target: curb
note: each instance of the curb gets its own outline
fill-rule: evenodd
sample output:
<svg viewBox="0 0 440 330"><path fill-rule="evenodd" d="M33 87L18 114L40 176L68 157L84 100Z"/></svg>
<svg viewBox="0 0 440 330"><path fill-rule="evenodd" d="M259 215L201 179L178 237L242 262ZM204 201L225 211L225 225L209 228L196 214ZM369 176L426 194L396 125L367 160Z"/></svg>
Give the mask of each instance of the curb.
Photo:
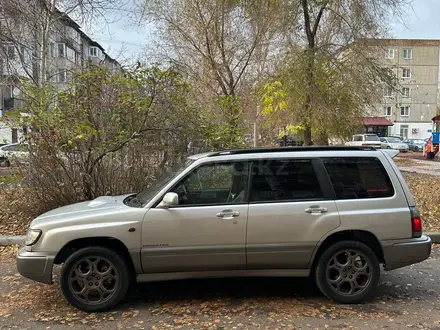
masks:
<svg viewBox="0 0 440 330"><path fill-rule="evenodd" d="M24 245L25 240L26 236L0 236L0 246L17 245Z"/></svg>
<svg viewBox="0 0 440 330"><path fill-rule="evenodd" d="M19 245L24 245L25 240L26 236L0 236L0 246ZM440 232L425 232L424 234L430 237L432 241L433 244L440 244Z"/></svg>
<svg viewBox="0 0 440 330"><path fill-rule="evenodd" d="M433 244L440 244L440 232L427 232L429 233L424 233L431 238Z"/></svg>

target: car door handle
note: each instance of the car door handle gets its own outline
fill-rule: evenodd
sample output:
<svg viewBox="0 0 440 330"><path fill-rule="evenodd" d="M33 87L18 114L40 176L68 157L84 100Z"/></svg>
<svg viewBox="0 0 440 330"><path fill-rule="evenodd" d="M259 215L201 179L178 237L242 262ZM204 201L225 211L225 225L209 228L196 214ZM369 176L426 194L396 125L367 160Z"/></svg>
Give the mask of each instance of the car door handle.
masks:
<svg viewBox="0 0 440 330"><path fill-rule="evenodd" d="M315 213L324 213L328 211L328 209L324 207L318 206L312 206L310 207L305 209L305 212L308 213L312 214Z"/></svg>
<svg viewBox="0 0 440 330"><path fill-rule="evenodd" d="M217 213L216 216L219 217L223 218L225 220L232 220L234 218L239 216L241 214L237 211L229 210L224 210L222 211Z"/></svg>

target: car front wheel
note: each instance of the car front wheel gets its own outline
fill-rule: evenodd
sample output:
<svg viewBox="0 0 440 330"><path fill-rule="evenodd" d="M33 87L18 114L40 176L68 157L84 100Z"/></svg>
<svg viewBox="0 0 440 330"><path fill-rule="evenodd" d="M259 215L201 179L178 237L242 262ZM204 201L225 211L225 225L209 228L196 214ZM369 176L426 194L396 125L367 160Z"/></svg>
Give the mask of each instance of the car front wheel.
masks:
<svg viewBox="0 0 440 330"><path fill-rule="evenodd" d="M321 292L329 298L337 302L346 304L359 303L366 301L372 297L379 281L380 275L380 264L374 252L366 245L357 241L342 241L331 245L320 257L316 269L315 277L316 283Z"/></svg>
<svg viewBox="0 0 440 330"><path fill-rule="evenodd" d="M66 261L61 271L61 289L67 301L75 307L86 312L98 312L107 311L111 309L124 298L129 287L130 278L129 269L125 260L117 253L107 248L95 246L81 249L73 253Z"/></svg>

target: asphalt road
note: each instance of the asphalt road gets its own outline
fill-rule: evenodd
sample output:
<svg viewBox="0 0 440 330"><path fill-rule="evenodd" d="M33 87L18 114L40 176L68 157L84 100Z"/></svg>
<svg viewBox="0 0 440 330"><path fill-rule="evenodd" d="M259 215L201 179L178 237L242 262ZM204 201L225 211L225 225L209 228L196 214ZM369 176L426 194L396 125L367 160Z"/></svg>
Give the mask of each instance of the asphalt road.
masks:
<svg viewBox="0 0 440 330"><path fill-rule="evenodd" d="M430 259L422 263L390 272L383 272L376 298L371 302L361 305L346 306L333 303L323 297L308 279L234 279L177 281L137 285L137 291L132 294L113 312L100 314L86 314L78 311L68 305L62 297L56 285L51 286L41 285L22 278L16 271L13 258L0 257L0 329L141 329L408 329L440 329L440 249L435 248Z"/></svg>

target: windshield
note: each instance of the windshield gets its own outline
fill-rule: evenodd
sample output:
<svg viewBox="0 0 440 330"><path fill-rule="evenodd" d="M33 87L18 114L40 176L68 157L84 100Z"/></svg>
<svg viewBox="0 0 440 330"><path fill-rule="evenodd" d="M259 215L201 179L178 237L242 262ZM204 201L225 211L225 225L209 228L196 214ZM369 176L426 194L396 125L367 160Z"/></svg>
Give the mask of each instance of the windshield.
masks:
<svg viewBox="0 0 440 330"><path fill-rule="evenodd" d="M195 161L188 159L184 163L175 166L167 170L159 177L155 180L145 189L136 195L135 201L130 201L130 206L139 206L144 205L150 201L165 185L179 174L190 165Z"/></svg>
<svg viewBox="0 0 440 330"><path fill-rule="evenodd" d="M396 138L388 138L388 142L393 143L399 143L402 141L400 139Z"/></svg>
<svg viewBox="0 0 440 330"><path fill-rule="evenodd" d="M380 141L379 137L375 135L366 135L365 137L365 141Z"/></svg>

